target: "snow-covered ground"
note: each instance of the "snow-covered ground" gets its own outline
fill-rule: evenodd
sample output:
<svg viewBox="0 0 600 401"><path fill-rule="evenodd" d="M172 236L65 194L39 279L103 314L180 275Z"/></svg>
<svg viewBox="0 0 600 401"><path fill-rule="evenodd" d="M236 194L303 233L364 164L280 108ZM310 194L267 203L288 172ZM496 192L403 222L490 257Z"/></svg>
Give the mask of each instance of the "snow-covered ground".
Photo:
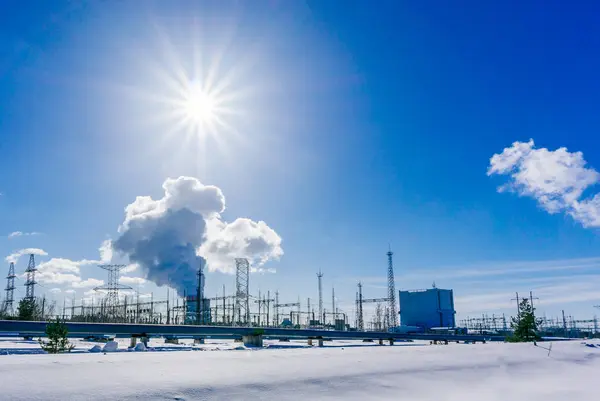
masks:
<svg viewBox="0 0 600 401"><path fill-rule="evenodd" d="M597 378L600 373L600 342L554 342L551 353L531 344L458 344L431 346L427 344L411 343L398 344L392 347L352 342L334 342L323 348L309 347L300 342L283 343L267 342L265 349L245 349L230 341L207 341L206 345L163 345L161 340L151 340L152 352L88 353L93 343L77 342L76 353L59 355L31 354L40 347L31 342L0 340L0 400L307 400L335 399L354 400L405 400L484 401L495 400L528 401L599 400ZM119 346L126 349L128 342L123 340ZM159 352L176 350L183 352Z"/></svg>

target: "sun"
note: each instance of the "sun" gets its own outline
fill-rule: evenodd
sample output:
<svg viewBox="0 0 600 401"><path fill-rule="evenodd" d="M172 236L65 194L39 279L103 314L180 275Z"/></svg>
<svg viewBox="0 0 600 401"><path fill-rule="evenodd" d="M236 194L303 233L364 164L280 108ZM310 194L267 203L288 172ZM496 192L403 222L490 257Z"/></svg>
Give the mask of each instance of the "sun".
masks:
<svg viewBox="0 0 600 401"><path fill-rule="evenodd" d="M216 99L204 90L197 84L191 84L186 92L181 106L185 116L189 121L196 125L210 124L215 121L217 110Z"/></svg>

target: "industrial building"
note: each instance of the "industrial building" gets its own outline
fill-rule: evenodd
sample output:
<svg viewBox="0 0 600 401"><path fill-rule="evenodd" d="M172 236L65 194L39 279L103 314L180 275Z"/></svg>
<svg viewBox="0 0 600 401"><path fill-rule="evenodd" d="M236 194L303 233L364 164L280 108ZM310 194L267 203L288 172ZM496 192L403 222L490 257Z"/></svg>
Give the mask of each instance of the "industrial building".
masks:
<svg viewBox="0 0 600 401"><path fill-rule="evenodd" d="M210 300L206 298L201 299L196 296L188 296L184 299L186 300L186 313L185 324L210 324L212 319L211 318Z"/></svg>
<svg viewBox="0 0 600 401"><path fill-rule="evenodd" d="M455 327L455 315L453 290L434 288L425 290L399 291L401 326L413 326L420 327L426 330L436 327Z"/></svg>

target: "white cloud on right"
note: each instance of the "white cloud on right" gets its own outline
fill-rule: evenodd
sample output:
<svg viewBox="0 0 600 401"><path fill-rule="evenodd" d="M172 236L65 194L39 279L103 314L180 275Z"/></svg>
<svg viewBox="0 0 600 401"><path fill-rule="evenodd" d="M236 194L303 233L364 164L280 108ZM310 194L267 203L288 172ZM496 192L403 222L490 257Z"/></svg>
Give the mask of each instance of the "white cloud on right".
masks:
<svg viewBox="0 0 600 401"><path fill-rule="evenodd" d="M541 208L551 214L560 213L566 213L585 227L600 227L600 193L590 197L584 197L584 191L600 182L600 173L587 165L582 152L569 152L566 148L562 147L552 151L545 148L536 148L533 139L528 142L515 142L509 147L504 149L501 153L493 155L487 172L488 176L495 175L504 175L509 177L509 181L498 188L499 192L509 191L536 199Z"/></svg>

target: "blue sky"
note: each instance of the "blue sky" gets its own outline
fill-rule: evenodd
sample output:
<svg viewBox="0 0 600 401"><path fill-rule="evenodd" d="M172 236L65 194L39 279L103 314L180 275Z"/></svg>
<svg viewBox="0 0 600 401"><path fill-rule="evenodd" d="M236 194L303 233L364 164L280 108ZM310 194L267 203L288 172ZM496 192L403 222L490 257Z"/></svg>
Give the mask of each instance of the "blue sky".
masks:
<svg viewBox="0 0 600 401"><path fill-rule="evenodd" d="M0 15L0 121L0 254L8 256L21 249L36 248L48 254L38 256L48 275L39 288L58 300L90 297L91 279L106 280L96 263L102 242L119 238L118 228L126 221L124 209L139 196L162 199L165 179L187 176L222 189L227 207L219 218L228 224L241 217L264 222L281 238L282 257L264 264L277 272L252 275L253 292L280 289L282 301L317 296L316 271L323 269L326 292L335 284L338 301L351 314L358 279L365 282L365 297L384 297L387 245L394 249L398 289L416 289L436 285L455 289L458 316L513 312L513 292L534 290L540 298L539 308L550 317L564 311L582 319L593 315L600 300L599 203L592 198L599 188L594 168L600 170L599 103L600 32L595 20L600 5L557 2L463 2L460 8L447 2L335 2L171 2L33 2L31 7L4 1ZM183 75L190 82L222 83L223 124L194 133L177 112L177 84ZM215 271L207 276L207 293L217 293L223 283L232 291L234 276ZM146 281L139 290L163 297L166 290ZM17 262L18 274L25 270L25 256ZM126 256L115 253L113 262L128 262ZM142 268L125 275L144 278ZM74 275L58 280L49 272Z"/></svg>

